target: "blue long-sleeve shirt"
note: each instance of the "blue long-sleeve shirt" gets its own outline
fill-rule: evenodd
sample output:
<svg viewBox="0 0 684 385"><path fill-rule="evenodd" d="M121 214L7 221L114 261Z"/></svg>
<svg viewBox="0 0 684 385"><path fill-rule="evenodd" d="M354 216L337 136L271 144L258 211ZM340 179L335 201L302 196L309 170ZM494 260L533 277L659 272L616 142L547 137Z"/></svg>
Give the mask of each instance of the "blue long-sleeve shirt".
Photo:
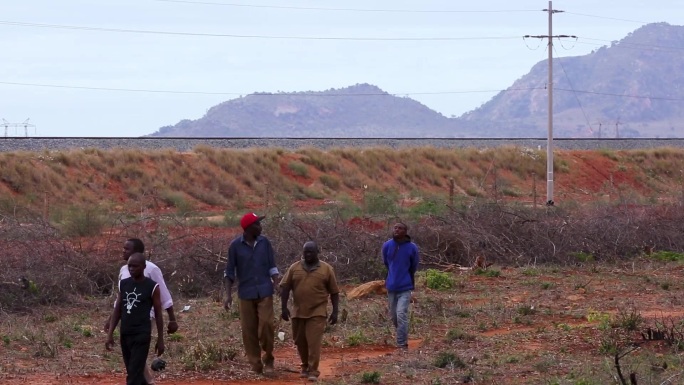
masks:
<svg viewBox="0 0 684 385"><path fill-rule="evenodd" d="M415 290L414 281L414 277L418 267L419 261L419 256L418 247L408 237L405 241L398 242L392 238L383 244L382 251L383 262L387 268L388 272L385 284L388 291L397 292L411 290Z"/></svg>
<svg viewBox="0 0 684 385"><path fill-rule="evenodd" d="M262 236L258 236L255 241L253 247L248 244L242 235L232 241L229 247L228 254L228 262L223 276L233 281L238 280L238 297L245 300L265 298L273 295L273 285L271 277L279 273L275 261L274 251L269 240Z"/></svg>

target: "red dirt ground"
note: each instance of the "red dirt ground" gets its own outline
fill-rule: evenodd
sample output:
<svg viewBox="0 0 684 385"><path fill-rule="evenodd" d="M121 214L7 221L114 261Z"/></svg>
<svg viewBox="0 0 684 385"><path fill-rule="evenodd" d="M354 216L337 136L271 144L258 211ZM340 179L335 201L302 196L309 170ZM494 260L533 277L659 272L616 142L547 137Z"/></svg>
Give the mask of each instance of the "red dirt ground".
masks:
<svg viewBox="0 0 684 385"><path fill-rule="evenodd" d="M391 355L397 350L386 346L381 347L366 346L353 348L327 348L323 350L320 364L321 380L333 377L336 372L350 369L355 370L358 365L368 359ZM270 377L263 377L256 380L243 381L186 378L178 379L165 378L163 374L156 379L157 384L176 385L192 384L197 385L214 385L225 384L238 385L259 384L263 385L288 384L300 384L311 383L304 379L300 378L298 368L280 366L276 362L276 373ZM125 382L124 374L79 376L63 375L53 375L37 374L5 379L0 383L8 385L28 384L37 385L91 384L112 385ZM274 355L279 362L293 363L299 360L295 347L291 346L287 348L276 349ZM416 350L420 345L420 340L410 340L409 345L409 350Z"/></svg>

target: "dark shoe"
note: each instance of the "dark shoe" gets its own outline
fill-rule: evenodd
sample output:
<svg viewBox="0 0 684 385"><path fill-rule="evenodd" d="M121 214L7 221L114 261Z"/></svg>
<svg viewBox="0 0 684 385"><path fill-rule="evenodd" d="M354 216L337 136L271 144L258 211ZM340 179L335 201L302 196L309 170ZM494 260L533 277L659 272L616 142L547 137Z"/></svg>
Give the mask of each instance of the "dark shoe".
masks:
<svg viewBox="0 0 684 385"><path fill-rule="evenodd" d="M273 364L267 364L264 366L263 373L265 375L271 375L275 372Z"/></svg>
<svg viewBox="0 0 684 385"><path fill-rule="evenodd" d="M318 377L313 375L309 375L311 376L308 376L308 381L312 382L316 382L318 381Z"/></svg>
<svg viewBox="0 0 684 385"><path fill-rule="evenodd" d="M304 370L300 372L300 378L308 378L309 376L309 375L308 371L304 371Z"/></svg>

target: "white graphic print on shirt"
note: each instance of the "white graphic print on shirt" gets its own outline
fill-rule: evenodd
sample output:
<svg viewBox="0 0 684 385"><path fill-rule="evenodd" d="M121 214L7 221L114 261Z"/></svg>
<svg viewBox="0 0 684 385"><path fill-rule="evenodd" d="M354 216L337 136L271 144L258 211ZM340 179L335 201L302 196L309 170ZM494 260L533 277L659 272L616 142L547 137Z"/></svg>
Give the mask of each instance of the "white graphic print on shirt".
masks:
<svg viewBox="0 0 684 385"><path fill-rule="evenodd" d="M136 288L134 288L132 293L126 292L125 296L126 300L126 304L127 314L131 314L131 309L135 307L137 307L136 303L141 301L137 298L142 294L140 293L136 293Z"/></svg>

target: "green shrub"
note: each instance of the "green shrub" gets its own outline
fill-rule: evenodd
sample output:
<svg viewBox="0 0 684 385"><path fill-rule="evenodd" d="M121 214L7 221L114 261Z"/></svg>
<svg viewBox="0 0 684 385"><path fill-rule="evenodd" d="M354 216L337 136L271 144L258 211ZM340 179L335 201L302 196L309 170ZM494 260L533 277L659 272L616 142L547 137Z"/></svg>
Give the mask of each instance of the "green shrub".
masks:
<svg viewBox="0 0 684 385"><path fill-rule="evenodd" d="M219 344L211 343L203 343L202 341L198 341L195 345L192 346L182 355L181 360L187 370L209 370L217 367L217 364L231 360L233 360L237 354L237 350Z"/></svg>
<svg viewBox="0 0 684 385"><path fill-rule="evenodd" d="M591 262L595 260L594 256L592 254L583 252L577 252L569 254L574 257L580 262L586 263L587 262Z"/></svg>
<svg viewBox="0 0 684 385"><path fill-rule="evenodd" d="M52 211L52 219L63 235L70 237L71 236L80 237L99 235L107 223L107 218L103 210L96 207L88 206L71 206L64 209L56 209Z"/></svg>
<svg viewBox="0 0 684 385"><path fill-rule="evenodd" d="M428 288L438 290L446 290L451 289L454 285L454 281L450 274L446 272L442 272L438 270L432 269L428 269L426 272L426 283Z"/></svg>
<svg viewBox="0 0 684 385"><path fill-rule="evenodd" d="M455 368L465 368L466 366L462 359L453 353L449 352L440 352L434 361L434 366L441 368L445 368L448 366L452 366Z"/></svg>
<svg viewBox="0 0 684 385"><path fill-rule="evenodd" d="M436 199L426 199L419 201L416 205L409 207L408 211L411 215L416 217L420 217L428 215L438 215L442 213L446 210L446 205L442 202Z"/></svg>
<svg viewBox="0 0 684 385"><path fill-rule="evenodd" d="M325 174L319 176L319 179L322 184L327 187L333 190L338 190L341 184L338 178Z"/></svg>
<svg viewBox="0 0 684 385"><path fill-rule="evenodd" d="M375 371L373 372L364 372L362 375L362 383L364 383L379 384L380 382L381 375L379 372Z"/></svg>
<svg viewBox="0 0 684 385"><path fill-rule="evenodd" d="M472 272L476 275L482 275L487 277L491 277L493 278L498 277L502 274L499 270L489 269L485 269L477 268Z"/></svg>
<svg viewBox="0 0 684 385"><path fill-rule="evenodd" d="M348 346L358 346L362 344L370 342L370 340L364 335L362 331L358 330L348 336L346 339Z"/></svg>
<svg viewBox="0 0 684 385"><path fill-rule="evenodd" d="M471 341L475 340L475 336L467 333L457 328L453 328L455 329L451 329L447 332L446 339L448 342L452 342L457 340L470 341Z"/></svg>
<svg viewBox="0 0 684 385"><path fill-rule="evenodd" d="M397 209L396 198L395 196L377 193L366 193L364 199L365 209L367 213L372 214L396 214L398 210Z"/></svg>
<svg viewBox="0 0 684 385"><path fill-rule="evenodd" d="M292 161L288 163L288 168L292 171L294 175L302 177L308 177L309 174L307 165L301 162L297 161Z"/></svg>
<svg viewBox="0 0 684 385"><path fill-rule="evenodd" d="M658 251L651 254L651 258L661 261L680 261L684 260L684 254L672 251Z"/></svg>
<svg viewBox="0 0 684 385"><path fill-rule="evenodd" d="M161 193L161 199L168 205L175 207L180 215L184 215L192 211L193 209L192 203L188 201L184 193L180 192L166 190Z"/></svg>

